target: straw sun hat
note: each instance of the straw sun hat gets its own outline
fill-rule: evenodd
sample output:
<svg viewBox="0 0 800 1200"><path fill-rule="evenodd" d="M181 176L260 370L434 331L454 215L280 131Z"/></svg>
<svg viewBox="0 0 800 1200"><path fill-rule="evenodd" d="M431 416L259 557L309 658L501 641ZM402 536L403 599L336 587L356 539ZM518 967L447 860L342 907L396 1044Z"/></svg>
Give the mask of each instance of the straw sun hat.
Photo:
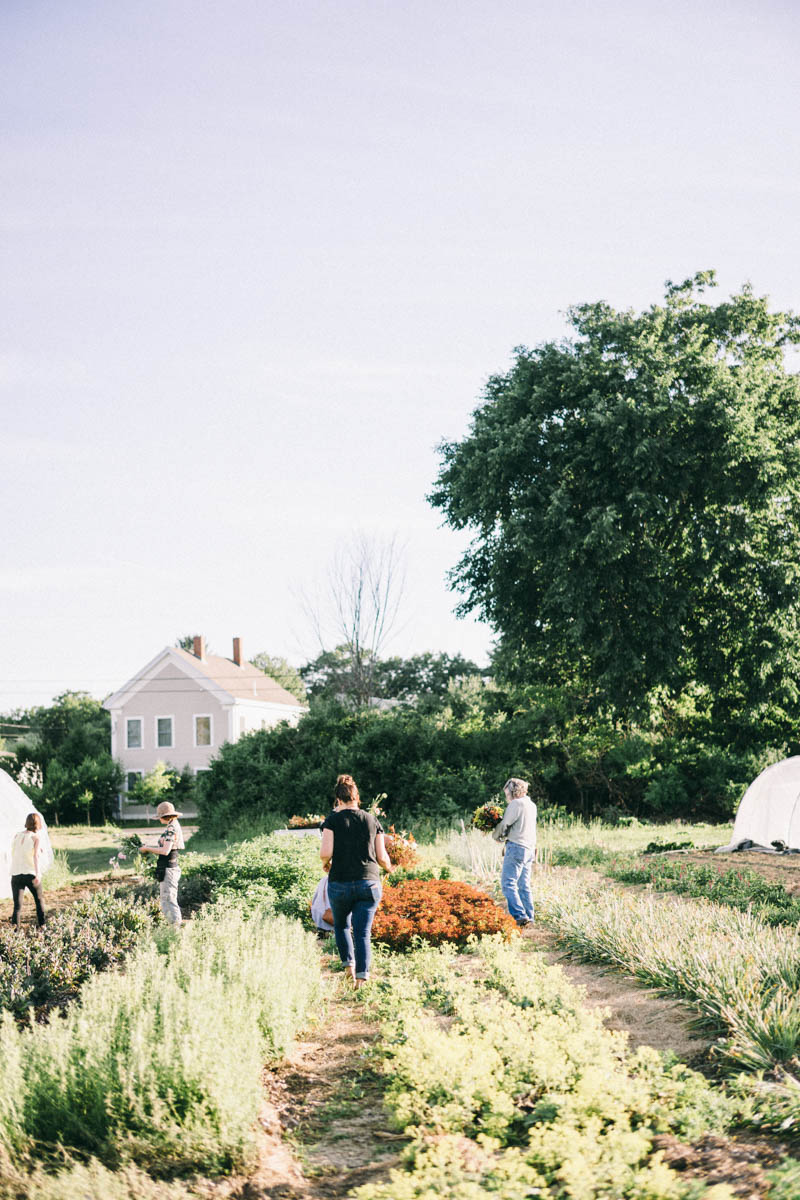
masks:
<svg viewBox="0 0 800 1200"><path fill-rule="evenodd" d="M180 818L182 814L174 809L173 805L168 801L163 801L156 807L156 814L159 819L170 817Z"/></svg>

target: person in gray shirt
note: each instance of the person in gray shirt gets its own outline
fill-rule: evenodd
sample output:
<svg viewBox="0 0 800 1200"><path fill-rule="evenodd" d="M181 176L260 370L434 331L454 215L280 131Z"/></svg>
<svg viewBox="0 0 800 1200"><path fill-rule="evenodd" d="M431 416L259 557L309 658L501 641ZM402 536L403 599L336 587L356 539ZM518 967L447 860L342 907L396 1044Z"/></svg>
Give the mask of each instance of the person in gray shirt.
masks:
<svg viewBox="0 0 800 1200"><path fill-rule="evenodd" d="M492 833L493 839L505 843L501 879L501 886L510 914L520 926L532 925L534 918L534 906L530 888L530 878L536 844L537 807L528 794L529 784L522 779L510 778L504 786L507 804L504 815Z"/></svg>

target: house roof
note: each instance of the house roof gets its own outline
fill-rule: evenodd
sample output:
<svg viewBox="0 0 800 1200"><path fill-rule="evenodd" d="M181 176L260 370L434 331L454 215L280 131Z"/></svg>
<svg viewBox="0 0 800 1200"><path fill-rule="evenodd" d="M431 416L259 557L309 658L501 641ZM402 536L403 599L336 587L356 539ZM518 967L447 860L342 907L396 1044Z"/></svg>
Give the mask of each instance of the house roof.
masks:
<svg viewBox="0 0 800 1200"><path fill-rule="evenodd" d="M172 648L174 653L234 697L238 699L264 701L276 704L302 706L302 702L281 686L273 679L251 664L246 662L239 666L233 660L210 654L201 659L191 653L179 648Z"/></svg>

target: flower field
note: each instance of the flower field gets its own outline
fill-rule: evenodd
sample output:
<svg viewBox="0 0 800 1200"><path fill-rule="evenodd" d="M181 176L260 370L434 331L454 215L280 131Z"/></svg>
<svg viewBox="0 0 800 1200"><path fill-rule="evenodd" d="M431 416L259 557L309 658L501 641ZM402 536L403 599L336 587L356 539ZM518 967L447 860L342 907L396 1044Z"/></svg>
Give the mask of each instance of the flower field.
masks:
<svg viewBox="0 0 800 1200"><path fill-rule="evenodd" d="M716 1082L645 1046L633 1051L556 967L548 966L498 903L499 847L483 832L467 830L413 849L415 859L392 879L374 923L376 982L349 997L344 982L330 993L379 1028L364 1068L377 1073L384 1123L404 1148L393 1168L346 1191L350 1200L474 1200L731 1200L744 1192L681 1169L670 1146L701 1147L710 1138L723 1147L742 1129L784 1136L800 1124L800 933L792 924L770 923L766 905L781 902L745 872L723 882L664 859L619 860L620 847L602 846L603 868L624 875L617 883L587 871L550 869L557 847L533 877L538 914L575 957L613 964L649 986L688 1000L715 1037ZM265 1064L281 1062L296 1035L323 1011L325 951L306 929L309 897L320 875L318 840L277 833L231 846L218 855L186 853L181 901L198 910L178 937L154 919L155 905L120 895L95 896L55 915L42 937L3 934L0 974L6 1012L0 1027L0 1200L186 1200L205 1195L217 1176L249 1170L254 1161ZM772 1200L794 1200L800 1192L800 1166L788 1159L751 1193ZM65 1006L64 1014L28 1027L17 1016L48 1004ZM625 889L627 878L665 891L671 881L681 886L683 897ZM707 885L724 889L711 900L684 898ZM653 831L637 832L643 850ZM573 831L570 854L582 852ZM317 1195L311 1178L303 1195Z"/></svg>

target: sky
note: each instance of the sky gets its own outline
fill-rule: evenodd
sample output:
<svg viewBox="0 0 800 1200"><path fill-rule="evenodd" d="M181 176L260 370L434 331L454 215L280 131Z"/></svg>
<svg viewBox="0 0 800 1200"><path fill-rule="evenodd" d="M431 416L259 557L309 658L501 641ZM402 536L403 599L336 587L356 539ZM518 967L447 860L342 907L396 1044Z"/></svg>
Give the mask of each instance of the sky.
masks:
<svg viewBox="0 0 800 1200"><path fill-rule="evenodd" d="M130 5L82 0L6 0L0 5L1 225L0 424L0 713L44 703L68 687L105 697L180 635L203 633L215 652L229 655L232 638L300 665L319 652L300 594L320 588L336 552L358 534L403 545L407 577L400 617L386 653L448 652L486 661L492 631L474 619L457 619L446 576L467 544L425 500L438 471L438 445L464 436L488 376L509 368L514 347L565 336L568 305L599 299L638 309L660 300L664 283L715 267L722 298L748 280L778 308L800 308L798 259L800 7L791 2L446 0L140 0Z"/></svg>

